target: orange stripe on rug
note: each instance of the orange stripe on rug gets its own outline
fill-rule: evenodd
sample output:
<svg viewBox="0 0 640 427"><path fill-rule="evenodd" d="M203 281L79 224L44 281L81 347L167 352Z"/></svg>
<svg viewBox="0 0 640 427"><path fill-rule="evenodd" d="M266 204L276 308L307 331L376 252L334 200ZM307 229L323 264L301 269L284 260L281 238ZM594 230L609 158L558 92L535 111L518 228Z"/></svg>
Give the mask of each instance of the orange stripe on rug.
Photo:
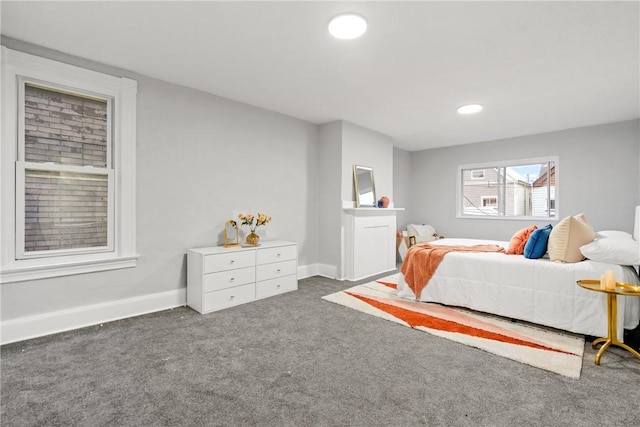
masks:
<svg viewBox="0 0 640 427"><path fill-rule="evenodd" d="M442 319L422 313L418 313L388 304L382 303L373 299L345 291L345 293L402 320L408 324L413 328L420 326L443 331L458 333L481 338L539 349L572 355L573 353L515 338L505 336L500 334Z"/></svg>
<svg viewBox="0 0 640 427"><path fill-rule="evenodd" d="M375 282L378 283L388 287L392 289L397 290L397 284L395 283L378 280L378 281Z"/></svg>
<svg viewBox="0 0 640 427"><path fill-rule="evenodd" d="M462 312L440 305L385 297L375 296L371 294L355 292L348 292L351 294L355 293L366 298L371 298L383 304L387 304L409 311L439 318L443 320L461 324L508 337L518 340L523 340L540 345L544 347L551 347L551 345L540 341L527 334L523 334L496 324L479 319L467 313ZM551 348L558 349L562 352L567 351L560 347L553 347ZM577 354L573 352L568 354Z"/></svg>

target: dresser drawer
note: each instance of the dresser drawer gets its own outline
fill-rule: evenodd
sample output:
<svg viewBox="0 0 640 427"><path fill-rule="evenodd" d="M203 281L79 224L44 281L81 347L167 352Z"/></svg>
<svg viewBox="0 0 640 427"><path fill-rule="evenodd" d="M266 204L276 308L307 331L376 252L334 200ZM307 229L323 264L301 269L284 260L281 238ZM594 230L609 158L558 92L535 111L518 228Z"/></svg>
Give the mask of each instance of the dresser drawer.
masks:
<svg viewBox="0 0 640 427"><path fill-rule="evenodd" d="M204 276L204 292L209 292L255 282L255 269L253 266L240 269L229 270L208 274Z"/></svg>
<svg viewBox="0 0 640 427"><path fill-rule="evenodd" d="M296 274L283 277L267 280L256 283L256 299L264 298L286 292L292 291L298 289L298 284Z"/></svg>
<svg viewBox="0 0 640 427"><path fill-rule="evenodd" d="M233 306L249 302L255 299L255 286L252 282L251 284L243 285L217 291L209 292L204 295L204 312L207 312Z"/></svg>
<svg viewBox="0 0 640 427"><path fill-rule="evenodd" d="M259 249L257 252L257 264L259 265L271 263L288 260L293 260L297 259L297 245L289 245L287 246L282 246L271 248Z"/></svg>
<svg viewBox="0 0 640 427"><path fill-rule="evenodd" d="M239 251L231 253L208 255L204 257L204 274L210 273L253 266L255 265L255 251Z"/></svg>
<svg viewBox="0 0 640 427"><path fill-rule="evenodd" d="M291 261L286 261L262 265L256 266L256 281L260 281L272 279L289 275L296 275L297 271L297 264L296 260L289 260Z"/></svg>

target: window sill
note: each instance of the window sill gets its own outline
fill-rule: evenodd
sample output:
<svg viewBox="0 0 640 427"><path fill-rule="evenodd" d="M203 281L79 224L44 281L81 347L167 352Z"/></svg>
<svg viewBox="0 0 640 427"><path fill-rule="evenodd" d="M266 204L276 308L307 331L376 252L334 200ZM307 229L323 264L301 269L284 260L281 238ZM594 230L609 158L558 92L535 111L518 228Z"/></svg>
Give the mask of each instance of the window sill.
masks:
<svg viewBox="0 0 640 427"><path fill-rule="evenodd" d="M485 215L462 215L458 214L455 219L469 219L492 220L496 220L519 221L524 221L555 222L559 221L559 217L536 217L514 216L505 216L491 215L493 216Z"/></svg>
<svg viewBox="0 0 640 427"><path fill-rule="evenodd" d="M127 256L98 260L91 260L69 263L19 267L3 269L0 275L0 282L2 284L66 276L97 272L135 267L137 262L138 255L133 256Z"/></svg>

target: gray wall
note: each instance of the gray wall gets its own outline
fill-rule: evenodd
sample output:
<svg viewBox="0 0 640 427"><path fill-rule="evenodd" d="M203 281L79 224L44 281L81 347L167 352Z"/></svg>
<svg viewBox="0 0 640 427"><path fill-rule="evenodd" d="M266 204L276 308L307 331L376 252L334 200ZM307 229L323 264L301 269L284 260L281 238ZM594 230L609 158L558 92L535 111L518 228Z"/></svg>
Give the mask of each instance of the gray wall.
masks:
<svg viewBox="0 0 640 427"><path fill-rule="evenodd" d="M393 139L387 136L345 121L335 121L319 126L319 190L318 197L320 201L319 236L319 273L329 277L344 278L344 243L343 206L355 207L353 172L353 164L373 167L377 200L384 194L393 201L394 181L393 166Z"/></svg>
<svg viewBox="0 0 640 427"><path fill-rule="evenodd" d="M397 221L397 229L406 231L407 219L410 213L409 208L413 193L411 180L410 159L411 153L402 149L394 148L393 153L393 190L395 206L406 209L403 211L398 211L396 215Z"/></svg>
<svg viewBox="0 0 640 427"><path fill-rule="evenodd" d="M393 139L387 136L348 122L343 122L342 131L342 202L355 202L353 171L353 164L374 168L374 175L376 195L376 201L383 196L389 197L393 202Z"/></svg>
<svg viewBox="0 0 640 427"><path fill-rule="evenodd" d="M319 126L319 169L318 173L319 179L319 236L318 247L319 245L318 262L325 265L331 271L321 271L320 273L329 277L337 277L341 258L341 216L342 202L341 198L342 178L342 121L336 121Z"/></svg>
<svg viewBox="0 0 640 427"><path fill-rule="evenodd" d="M428 150L411 153L411 199L408 205L408 222L431 223L440 234L450 237L464 237L509 240L515 231L529 224L544 225L550 221L461 219L456 218L456 177L458 165L496 161L522 159L555 155L559 156L558 176L559 218L583 212L596 230L614 229L632 232L635 208L640 202L638 187L640 176L639 156L640 144L639 120L622 122L466 145Z"/></svg>
<svg viewBox="0 0 640 427"><path fill-rule="evenodd" d="M138 80L137 132L137 248L140 258L136 268L2 285L1 312L4 320L180 289L186 286L186 252L188 248L220 244L224 222L242 212L265 212L273 216L273 222L261 229L264 238L292 240L299 244L299 266L318 262L318 236L317 125L201 92L4 38L1 43L10 48L111 74L129 77Z"/></svg>

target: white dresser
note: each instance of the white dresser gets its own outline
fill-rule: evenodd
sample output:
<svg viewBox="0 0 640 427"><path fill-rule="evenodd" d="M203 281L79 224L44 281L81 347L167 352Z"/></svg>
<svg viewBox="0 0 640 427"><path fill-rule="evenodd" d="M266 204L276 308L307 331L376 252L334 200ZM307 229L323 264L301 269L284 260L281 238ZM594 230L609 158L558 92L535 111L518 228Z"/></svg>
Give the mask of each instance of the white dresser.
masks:
<svg viewBox="0 0 640 427"><path fill-rule="evenodd" d="M285 241L266 241L255 247L247 247L225 248L220 246L191 249L188 251L187 266L187 304L200 313L206 313L249 302L297 289L297 243Z"/></svg>

